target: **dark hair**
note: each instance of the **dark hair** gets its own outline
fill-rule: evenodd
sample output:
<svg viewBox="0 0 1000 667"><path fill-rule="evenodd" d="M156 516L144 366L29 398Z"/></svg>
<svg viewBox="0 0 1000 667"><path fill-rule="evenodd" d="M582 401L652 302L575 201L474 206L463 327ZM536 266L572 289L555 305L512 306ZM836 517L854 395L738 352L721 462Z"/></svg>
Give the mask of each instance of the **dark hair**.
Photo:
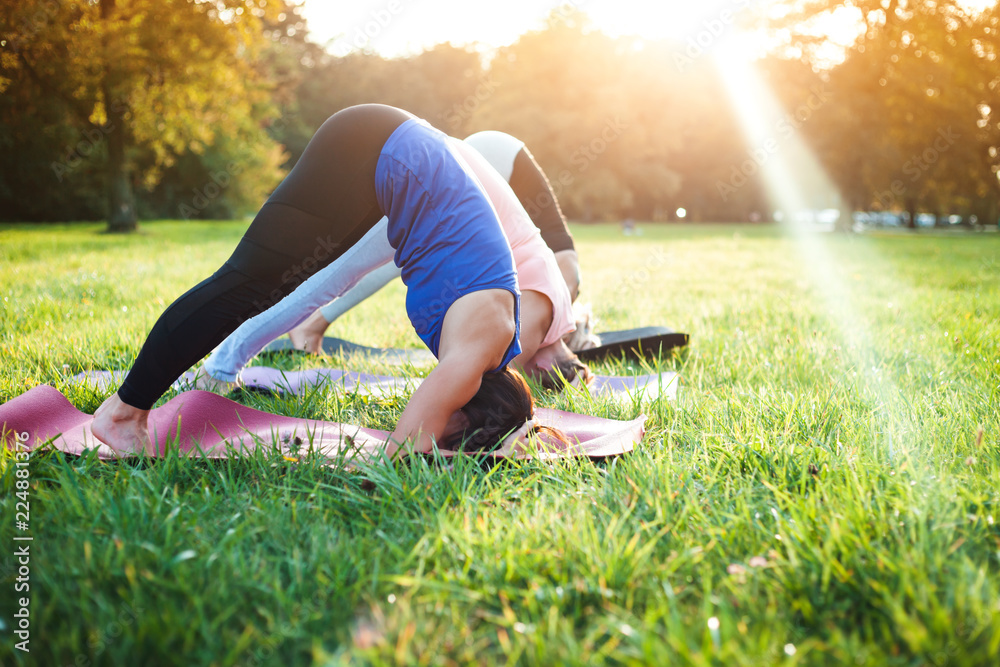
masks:
<svg viewBox="0 0 1000 667"><path fill-rule="evenodd" d="M579 374L584 384L589 384L593 377L589 367L573 355L572 357L556 362L550 370L541 374L538 381L544 388L555 391L560 391L574 380Z"/></svg>
<svg viewBox="0 0 1000 667"><path fill-rule="evenodd" d="M534 415L534 403L530 388L519 372L508 368L496 372L485 374L479 390L462 409L468 421L468 426L463 432L454 434L444 439L440 444L441 449L472 451L493 451L507 435L519 428ZM559 429L542 426L535 426L528 435L541 432L548 433L565 444L569 442Z"/></svg>

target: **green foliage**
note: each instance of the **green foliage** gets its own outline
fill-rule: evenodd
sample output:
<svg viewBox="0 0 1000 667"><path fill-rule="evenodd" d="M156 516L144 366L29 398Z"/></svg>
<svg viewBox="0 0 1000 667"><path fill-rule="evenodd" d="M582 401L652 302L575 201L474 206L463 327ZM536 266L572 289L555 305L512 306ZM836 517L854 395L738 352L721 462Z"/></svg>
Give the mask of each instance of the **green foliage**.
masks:
<svg viewBox="0 0 1000 667"><path fill-rule="evenodd" d="M996 64L1000 48L1000 8L994 3L978 14L959 0L931 2L853 0L847 3L813 0L798 5L776 28L786 29L792 36L789 46L808 64L821 63L823 44L807 34L818 20L832 13L855 10L864 27L847 51L846 60L824 76L835 103L823 106L805 129L846 198L858 209L926 211L940 216L960 212L994 224L1000 216L1000 183L996 174L1000 168L1000 125L997 121L1000 87Z"/></svg>
<svg viewBox="0 0 1000 667"><path fill-rule="evenodd" d="M643 226L643 237L624 237L612 226L574 227L584 271L584 292L607 329L662 323L692 333L690 350L647 367L681 372L679 400L609 400L575 392L539 395L540 404L622 419L648 414L648 435L632 455L607 462L511 463L488 471L460 458L452 467L426 460L348 473L307 458L296 464L268 454L227 461L181 460L117 464L43 453L31 459L32 655L11 651L12 595L0 595L0 659L6 664L369 664L988 665L1000 658L1000 455L998 451L1000 378L1000 239L992 235L824 237L845 302L830 303L830 286L803 261L800 247L773 227ZM96 225L0 227L0 402L45 381L59 387L82 410L95 410L105 395L70 386L65 377L84 369L125 368L164 305L227 257L246 223L163 222L130 237L98 235ZM318 390L301 398L242 398L259 409L386 428L400 415L406 396L382 400ZM338 320L336 334L377 345L418 346L402 314L402 290L395 286ZM0 461L0 541L10 545L15 513L12 466ZM348 363L353 370L395 372L370 360L258 359L288 368ZM637 367L609 361L596 371L626 374ZM0 570L0 587L12 591L15 574ZM854 330L834 314L852 310Z"/></svg>
<svg viewBox="0 0 1000 667"><path fill-rule="evenodd" d="M739 118L762 101L731 98L718 68L727 64L715 58L724 38L694 52L690 41L654 41L604 35L581 13L558 8L542 27L491 53L443 44L416 55L387 59L363 50L336 57L309 41L307 27L296 9L283 0L64 1L28 0L0 7L0 216L12 220L62 220L99 218L123 190L136 189L136 208L143 217L226 218L253 212L328 116L349 105L376 102L403 107L456 137L484 129L502 129L524 140L549 176L569 216L588 221L646 218L669 221L682 206L693 221L767 219L774 208L761 179L761 147L749 144ZM756 66L839 192L807 188L801 194L807 205L822 209L841 194L845 211L877 208L944 215L956 213L993 225L1000 217L1000 135L997 62L1000 9L995 5L975 14L960 0L920 2L910 0L788 1L756 14L775 48ZM856 18L860 30L839 61L832 60L829 40L816 36L830 14ZM785 140L787 128L775 128L776 147L793 166L810 161ZM127 151L116 159L117 130L126 131Z"/></svg>
<svg viewBox="0 0 1000 667"><path fill-rule="evenodd" d="M19 101L16 105L2 105L6 138L18 155L25 152L45 120L26 112L25 101L60 118L62 147L26 164L10 162L11 172L28 166L27 181L38 179L28 191L7 186L5 213L13 219L59 217L59 211L18 204L19 199L45 200L44 192L62 188L64 182L73 187L92 172L102 173L111 211L103 213L113 219L118 206L131 207L132 188L153 189L180 156L210 175L229 163L238 163L245 177L220 195L219 209L230 213L254 207L280 176L282 157L261 126L275 111L269 99L270 82L260 74L259 59L268 16L283 11L285 4L235 0L192 2L185 0L102 0L98 2L33 0L4 5L0 13L0 72L6 92ZM59 141L51 140L46 145L50 152Z"/></svg>
<svg viewBox="0 0 1000 667"><path fill-rule="evenodd" d="M635 40L613 39L590 29L582 18L555 14L545 30L524 34L515 44L500 50L489 67L490 92L467 113L471 130L495 129L505 131L525 141L553 182L560 203L569 215L587 220L616 219L625 215L649 215L671 207L681 186L683 135L697 123L697 103L677 90L691 91L690 79L678 72L670 53L639 48Z"/></svg>

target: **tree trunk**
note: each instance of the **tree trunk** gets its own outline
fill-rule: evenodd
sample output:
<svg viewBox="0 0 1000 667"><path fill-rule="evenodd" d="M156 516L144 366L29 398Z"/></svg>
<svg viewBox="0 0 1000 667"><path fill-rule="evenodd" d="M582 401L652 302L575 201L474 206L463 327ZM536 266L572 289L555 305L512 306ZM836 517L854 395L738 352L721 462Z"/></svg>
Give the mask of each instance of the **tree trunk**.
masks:
<svg viewBox="0 0 1000 667"><path fill-rule="evenodd" d="M109 131L107 137L108 156L106 178L106 185L108 208L108 232L131 232L137 229L133 190L126 162L125 151L125 143L124 110L113 111L109 108L108 115ZM105 101L105 104L114 108L118 103Z"/></svg>
<svg viewBox="0 0 1000 667"><path fill-rule="evenodd" d="M108 232L131 232L136 230L137 225L132 185L130 179L125 155L127 131L125 124L126 107L124 102L115 98L116 92L114 66L106 56L103 71L102 93L107 119L106 129L108 156L106 176L106 188L108 208ZM107 21L111 19L115 6L115 0L100 0L100 11L102 20Z"/></svg>
<svg viewBox="0 0 1000 667"><path fill-rule="evenodd" d="M839 216L835 228L838 231L848 233L853 231L853 209L846 195L840 195L838 208L839 212Z"/></svg>

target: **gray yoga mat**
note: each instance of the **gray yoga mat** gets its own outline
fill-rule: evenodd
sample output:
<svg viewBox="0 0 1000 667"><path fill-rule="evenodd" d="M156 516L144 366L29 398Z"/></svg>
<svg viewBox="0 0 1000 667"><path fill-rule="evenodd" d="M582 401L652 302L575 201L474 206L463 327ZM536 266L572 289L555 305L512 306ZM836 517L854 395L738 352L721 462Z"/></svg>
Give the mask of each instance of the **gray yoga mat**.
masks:
<svg viewBox="0 0 1000 667"><path fill-rule="evenodd" d="M607 332L596 334L601 342L599 346L576 352L582 361L598 361L610 357L623 356L627 359L653 358L674 348L686 346L689 340L688 334L676 332L668 327L652 326L633 329ZM323 337L323 349L326 354L348 356L354 354L380 357L389 364L414 364L431 362L435 359L427 349L378 348L362 345L334 337ZM265 347L261 352L296 352L287 336L275 340Z"/></svg>
<svg viewBox="0 0 1000 667"><path fill-rule="evenodd" d="M244 369L242 376L243 392L284 393L300 394L310 389L325 386L339 387L346 391L375 396L396 396L406 391L413 391L422 382L420 378L368 374L329 368L308 369L299 371L285 371L269 367L255 366ZM630 399L640 397L651 399L663 397L669 400L676 398L679 382L677 374L671 371L664 371L659 373L624 377L596 376L588 391L595 395L607 395ZM72 377L71 381L75 384L92 386L103 391L122 383L127 371L84 371ZM194 374L189 371L176 382L173 387L180 391L193 390Z"/></svg>
<svg viewBox="0 0 1000 667"><path fill-rule="evenodd" d="M391 364L415 364L433 362L434 358L429 350L423 349L378 348L357 344L346 340L333 337L324 337L322 346L325 353L331 355L351 356L355 354L378 357ZM263 348L262 352L297 352L289 338L283 337L275 340Z"/></svg>
<svg viewBox="0 0 1000 667"><path fill-rule="evenodd" d="M589 349L576 351L579 358L584 361L599 361L609 357L618 357L623 356L627 359L636 360L654 358L675 348L686 346L689 340L688 334L676 332L668 327L652 326L626 330L606 332L597 334L602 344Z"/></svg>

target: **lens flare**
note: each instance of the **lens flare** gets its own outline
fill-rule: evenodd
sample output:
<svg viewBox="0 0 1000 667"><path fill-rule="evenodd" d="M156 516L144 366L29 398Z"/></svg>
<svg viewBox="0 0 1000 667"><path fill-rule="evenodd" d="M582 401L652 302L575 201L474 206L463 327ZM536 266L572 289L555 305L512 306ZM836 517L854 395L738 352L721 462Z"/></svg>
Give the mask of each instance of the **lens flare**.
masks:
<svg viewBox="0 0 1000 667"><path fill-rule="evenodd" d="M893 435L906 431L903 402L897 387L881 369L867 322L858 314L845 274L816 225L816 212L825 209L839 209L849 216L837 189L800 135L800 130L829 99L822 89L815 89L791 112L780 104L756 68L747 44L735 34L716 50L713 57L749 147L747 159L738 169L759 175L783 229L796 245L804 274L809 276L822 296L826 312L840 336L842 349L854 357L850 359L860 379L875 394L880 405L875 413L881 422L877 426L887 444L890 456L894 455Z"/></svg>

